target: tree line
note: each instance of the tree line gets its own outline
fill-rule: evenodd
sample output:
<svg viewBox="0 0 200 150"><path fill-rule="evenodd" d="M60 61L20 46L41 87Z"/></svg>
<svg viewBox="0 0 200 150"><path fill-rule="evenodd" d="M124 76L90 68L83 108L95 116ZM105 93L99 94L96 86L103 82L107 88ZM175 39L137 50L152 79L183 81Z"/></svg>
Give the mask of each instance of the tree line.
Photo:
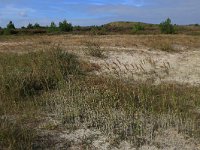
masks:
<svg viewBox="0 0 200 150"><path fill-rule="evenodd" d="M11 21L7 24L6 28L1 28L0 26L0 34L6 34L4 35L11 34L16 34L19 32L28 31L26 32L35 33L46 33L65 32L69 32L74 30L79 31L86 31L84 27L77 26L73 26L72 24L67 22L67 20L63 20L63 21L58 23L58 26L55 22L51 22L49 26L42 26L38 23L33 24L29 23L26 27L16 28L13 22ZM170 18L167 18L167 19L159 24L160 32L164 34L174 34L175 32L175 25L173 24L172 23ZM88 30L92 31L92 32L96 33L96 31L102 31L106 32L105 26L103 25L101 26L90 26ZM134 33L145 30L145 26L139 23L135 25L134 24L132 31ZM109 32L108 29L107 32ZM31 31L33 32L30 32Z"/></svg>
<svg viewBox="0 0 200 150"><path fill-rule="evenodd" d="M73 27L71 23L69 23L65 20L61 22L58 23L60 24L56 25L53 21L49 26L42 26L38 23L33 24L29 23L26 27L22 26L21 28L16 28L13 22L11 21L10 20L6 27L7 28L1 28L0 26L1 31L2 29L3 34L11 34L16 32L16 30L42 30L42 29L47 31L50 32L69 32L73 30Z"/></svg>

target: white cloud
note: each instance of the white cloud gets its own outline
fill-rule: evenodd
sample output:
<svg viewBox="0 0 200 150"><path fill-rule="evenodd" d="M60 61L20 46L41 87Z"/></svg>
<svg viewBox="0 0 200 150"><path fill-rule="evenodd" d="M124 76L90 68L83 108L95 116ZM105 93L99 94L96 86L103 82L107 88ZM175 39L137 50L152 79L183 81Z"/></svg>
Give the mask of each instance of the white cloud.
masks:
<svg viewBox="0 0 200 150"><path fill-rule="evenodd" d="M11 5L8 5L8 6L1 8L0 9L0 14L1 18L14 18L25 17L29 15L30 14L35 12L35 10L31 8L18 8Z"/></svg>

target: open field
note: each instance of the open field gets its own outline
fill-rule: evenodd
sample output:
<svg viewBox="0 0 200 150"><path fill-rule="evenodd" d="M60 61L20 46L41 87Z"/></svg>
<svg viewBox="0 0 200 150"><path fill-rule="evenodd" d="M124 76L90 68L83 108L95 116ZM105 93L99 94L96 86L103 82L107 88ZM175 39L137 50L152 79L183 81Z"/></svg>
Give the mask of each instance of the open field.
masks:
<svg viewBox="0 0 200 150"><path fill-rule="evenodd" d="M101 150L105 149L162 150L180 149L185 150L200 150L200 40L200 36L183 35L77 35L63 34L65 35L48 35L0 36L0 149L69 149L73 150L80 149L97 149Z"/></svg>

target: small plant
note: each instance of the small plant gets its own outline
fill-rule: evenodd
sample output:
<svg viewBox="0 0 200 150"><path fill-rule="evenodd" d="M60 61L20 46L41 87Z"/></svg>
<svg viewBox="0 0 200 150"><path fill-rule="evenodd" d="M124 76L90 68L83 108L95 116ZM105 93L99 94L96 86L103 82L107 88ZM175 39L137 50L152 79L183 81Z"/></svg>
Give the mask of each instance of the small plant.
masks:
<svg viewBox="0 0 200 150"><path fill-rule="evenodd" d="M103 50L98 42L90 41L89 40L86 44L87 48L86 49L87 51L86 52L90 55L94 57L102 58L106 56L102 53L104 53L104 50Z"/></svg>
<svg viewBox="0 0 200 150"><path fill-rule="evenodd" d="M175 28L173 24L171 23L171 19L169 18L167 19L163 22L159 24L161 25L159 25L161 33L168 34L174 34L175 32Z"/></svg>

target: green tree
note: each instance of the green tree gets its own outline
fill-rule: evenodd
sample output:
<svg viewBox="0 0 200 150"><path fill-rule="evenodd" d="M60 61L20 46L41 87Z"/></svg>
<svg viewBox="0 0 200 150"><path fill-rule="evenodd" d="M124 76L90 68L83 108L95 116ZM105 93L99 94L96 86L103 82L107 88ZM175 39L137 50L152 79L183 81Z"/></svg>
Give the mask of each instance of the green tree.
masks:
<svg viewBox="0 0 200 150"><path fill-rule="evenodd" d="M33 26L30 22L27 26L27 29L33 29Z"/></svg>
<svg viewBox="0 0 200 150"><path fill-rule="evenodd" d="M68 32L73 30L73 27L71 23L68 23L65 19L64 21L59 23L59 30L63 32Z"/></svg>
<svg viewBox="0 0 200 150"><path fill-rule="evenodd" d="M55 23L53 22L51 22L50 27L52 28L56 28L57 27Z"/></svg>
<svg viewBox="0 0 200 150"><path fill-rule="evenodd" d="M58 31L58 29L55 23L53 22L51 22L49 29L48 27L48 32L54 32Z"/></svg>
<svg viewBox="0 0 200 150"><path fill-rule="evenodd" d="M35 23L33 27L34 29L38 29L42 27L37 23Z"/></svg>
<svg viewBox="0 0 200 150"><path fill-rule="evenodd" d="M7 25L7 29L10 30L14 30L15 28L15 26L13 22L11 20Z"/></svg>
<svg viewBox="0 0 200 150"><path fill-rule="evenodd" d="M16 33L14 32L15 28L15 26L13 22L11 20L7 25L7 27L3 30L3 34L8 35Z"/></svg>
<svg viewBox="0 0 200 150"><path fill-rule="evenodd" d="M159 26L161 31L161 33L168 34L174 34L175 32L175 28L173 24L172 25L171 20L172 19L168 18L163 22L161 22Z"/></svg>

